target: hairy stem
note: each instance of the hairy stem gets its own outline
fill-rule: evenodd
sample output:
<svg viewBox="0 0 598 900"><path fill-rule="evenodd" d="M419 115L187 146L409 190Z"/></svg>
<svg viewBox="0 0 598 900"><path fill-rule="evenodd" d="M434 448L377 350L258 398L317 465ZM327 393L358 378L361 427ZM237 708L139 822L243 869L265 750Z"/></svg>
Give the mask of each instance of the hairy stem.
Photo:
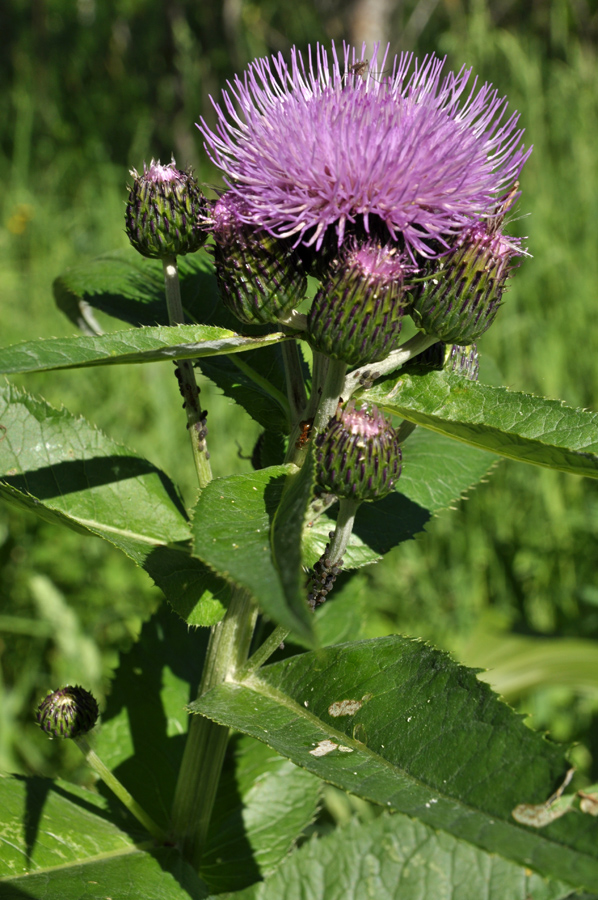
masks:
<svg viewBox="0 0 598 900"><path fill-rule="evenodd" d="M199 389L196 382L193 366L190 360L178 360L176 372L187 418L187 427L191 441L192 451L200 488L204 488L212 480L212 474L206 440L207 433L206 422L206 413L202 410L199 398ZM163 259L163 265L166 299L170 326L184 324L184 315L181 298L176 256L171 255Z"/></svg>
<svg viewBox="0 0 598 900"><path fill-rule="evenodd" d="M108 787L121 801L132 814L147 830L156 840L162 843L166 841L167 835L153 820L137 802L123 785L106 766L97 754L91 747L86 737L82 736L73 739L75 743L83 754L89 766L95 771Z"/></svg>
<svg viewBox="0 0 598 900"><path fill-rule="evenodd" d="M307 404L307 398L301 358L296 340L283 341L281 346L286 376L287 395L291 417L291 430L298 425L304 414Z"/></svg>
<svg viewBox="0 0 598 900"><path fill-rule="evenodd" d="M316 434L321 431L336 412L340 398L347 399L342 392L344 387L347 364L338 360L330 359L324 380L317 410L314 420L313 427Z"/></svg>
<svg viewBox="0 0 598 900"><path fill-rule="evenodd" d="M245 680L264 664L282 644L290 632L282 626L277 626L263 643L257 649L238 673L237 677L239 681Z"/></svg>
<svg viewBox="0 0 598 900"><path fill-rule="evenodd" d="M358 368L353 371L347 376L343 389L343 399L348 400L356 390L365 385L370 385L379 378L394 371L438 341L436 337L420 332L411 338L381 361Z"/></svg>
<svg viewBox="0 0 598 900"><path fill-rule="evenodd" d="M327 555L328 558L334 565L339 563L345 551L352 533L355 517L361 501L357 501L349 499L341 498L339 502L339 512L337 517L336 526L332 537Z"/></svg>

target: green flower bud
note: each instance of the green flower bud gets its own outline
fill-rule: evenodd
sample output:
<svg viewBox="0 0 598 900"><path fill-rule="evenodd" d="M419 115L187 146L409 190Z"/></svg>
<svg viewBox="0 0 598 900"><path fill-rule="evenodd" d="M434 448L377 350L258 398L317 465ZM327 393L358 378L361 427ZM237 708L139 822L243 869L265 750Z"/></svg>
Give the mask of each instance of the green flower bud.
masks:
<svg viewBox="0 0 598 900"><path fill-rule="evenodd" d="M322 432L315 437L316 481L321 489L334 493L337 497L360 501L380 499L389 493L400 476L402 454L395 429L374 405L357 408L353 400L339 407Z"/></svg>
<svg viewBox="0 0 598 900"><path fill-rule="evenodd" d="M209 209L209 205L190 169L184 172L177 169L174 161L164 166L152 160L149 168L144 164L143 174L139 175L134 169L130 173L134 179L126 207L125 222L127 234L132 244L143 256L161 259L171 255L183 255L197 251L207 240L205 222Z"/></svg>
<svg viewBox="0 0 598 900"><path fill-rule="evenodd" d="M240 203L232 193L228 192L221 197L215 206L212 215L216 274L222 299L227 308L241 321L250 324L276 323L285 319L302 300L308 287L304 263L290 241L276 238L243 222Z"/></svg>
<svg viewBox="0 0 598 900"><path fill-rule="evenodd" d="M429 262L425 280L415 291L411 313L414 323L421 329L447 343L469 345L482 335L493 322L499 308L507 280L513 267L511 261L515 257L523 255L520 239L504 236L500 230L503 216L498 214L495 218L479 222L461 235L450 252Z"/></svg>
<svg viewBox="0 0 598 900"><path fill-rule="evenodd" d="M370 241L359 244L354 240L345 253L331 265L327 281L323 283L314 300L308 318L308 330L313 346L324 354L353 366L365 365L385 358L398 346L403 317L409 299L403 288L404 275L413 268L395 248Z"/></svg>
<svg viewBox="0 0 598 900"><path fill-rule="evenodd" d="M72 738L84 735L95 726L99 712L98 705L93 695L80 686L67 686L62 689L52 692L40 703L36 713L36 721L44 731L53 737Z"/></svg>

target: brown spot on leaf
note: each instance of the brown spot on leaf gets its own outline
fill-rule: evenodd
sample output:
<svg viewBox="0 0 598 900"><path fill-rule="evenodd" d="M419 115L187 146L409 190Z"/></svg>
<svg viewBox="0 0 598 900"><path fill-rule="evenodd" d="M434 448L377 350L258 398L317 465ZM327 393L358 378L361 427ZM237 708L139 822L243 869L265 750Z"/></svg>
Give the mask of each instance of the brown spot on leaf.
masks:
<svg viewBox="0 0 598 900"><path fill-rule="evenodd" d="M338 701L329 705L328 712L330 716L335 717L350 716L355 714L363 705L363 700L345 699L347 700Z"/></svg>

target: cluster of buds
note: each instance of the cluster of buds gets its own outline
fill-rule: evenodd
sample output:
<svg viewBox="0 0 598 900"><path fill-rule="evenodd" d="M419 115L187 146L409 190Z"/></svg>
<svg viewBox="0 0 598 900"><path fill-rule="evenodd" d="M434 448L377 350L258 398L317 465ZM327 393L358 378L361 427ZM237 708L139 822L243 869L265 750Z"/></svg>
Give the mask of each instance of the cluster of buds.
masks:
<svg viewBox="0 0 598 900"><path fill-rule="evenodd" d="M322 419L335 407L347 366L363 370L397 351L405 314L425 336L420 345L433 344L417 363L424 368L443 368L476 381L479 369L476 342L494 321L515 259L525 254L521 241L503 233L504 219L518 196L518 177L531 151L522 146L517 113L505 116L506 103L489 84L466 90L470 70L442 76L443 61L430 56L411 73L411 55L375 61L345 44L343 54L317 47L306 62L294 47L290 66L280 57L252 62L245 74L230 81L221 104L215 103L216 127L200 122L206 152L224 174L227 187L214 202L206 200L191 173L153 162L134 178L126 213L126 229L135 248L145 256L163 258L196 251L208 235L223 305L243 324L302 329L315 354L313 400L320 394ZM377 408L342 402L323 429L316 411L314 446L318 487L349 505L382 498L392 490L402 470L401 441L410 426L398 432ZM338 563L325 553L315 568L310 604L317 605L330 589ZM303 310L309 276L317 282L314 299ZM261 441L254 453L254 465L263 465L266 451ZM293 405L305 410L304 395Z"/></svg>
<svg viewBox="0 0 598 900"><path fill-rule="evenodd" d="M191 172L178 170L174 161L166 166L152 160L140 176L135 170L126 211L126 229L133 246L145 256L156 258L196 252L212 234L216 274L223 302L241 322L250 324L285 323L306 295L308 274L318 278L320 284L307 316L307 335L315 350L353 366L362 366L382 360L398 346L404 314L410 314L417 327L440 341L461 346L474 343L494 321L515 258L525 253L519 239L506 236L502 230L505 215L516 196L516 187L497 203L494 213L440 242L434 259L406 250L398 235L395 241L380 237L380 229L347 228L342 245L330 234L317 249L296 246L290 238L279 237L252 223L251 217L236 191L228 190L212 203L205 198Z"/></svg>

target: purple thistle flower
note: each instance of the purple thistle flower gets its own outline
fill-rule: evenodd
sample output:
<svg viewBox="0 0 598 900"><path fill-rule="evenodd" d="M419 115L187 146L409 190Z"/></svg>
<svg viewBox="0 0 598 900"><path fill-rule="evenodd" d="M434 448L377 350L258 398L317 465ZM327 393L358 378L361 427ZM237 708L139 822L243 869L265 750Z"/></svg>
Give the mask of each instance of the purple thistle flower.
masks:
<svg viewBox="0 0 598 900"><path fill-rule="evenodd" d="M331 63L325 49L318 45L305 62L300 52L293 48L289 67L281 55L253 61L240 79L238 75L223 93L222 105L214 104L218 118L215 130L210 130L203 119L200 126L210 158L224 172L226 184L243 202L246 223L319 249L329 228L335 230L339 247L348 225L360 221L368 234L375 221L384 223L393 240L403 239L410 253L433 257L449 246L449 237L495 211L497 198L513 184L531 151L520 144L523 130L517 128L518 113L507 115L507 103L489 83L477 90L477 78L467 91L470 68L441 77L444 61L429 55L420 62L407 53L393 59L390 76L384 76L388 49L379 67L374 60L358 60L355 49L345 45L342 65L333 44Z"/></svg>

